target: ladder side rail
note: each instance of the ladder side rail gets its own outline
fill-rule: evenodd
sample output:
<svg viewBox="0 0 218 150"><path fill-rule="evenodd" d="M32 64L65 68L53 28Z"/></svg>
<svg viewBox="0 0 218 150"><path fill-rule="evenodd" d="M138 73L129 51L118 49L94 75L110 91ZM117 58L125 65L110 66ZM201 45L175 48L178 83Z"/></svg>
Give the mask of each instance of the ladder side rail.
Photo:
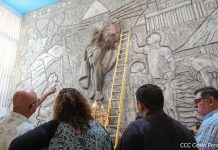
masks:
<svg viewBox="0 0 218 150"><path fill-rule="evenodd" d="M119 44L118 48L118 52L116 61L114 73L112 87L111 88L111 92L109 102L108 108L106 121L105 126L106 130L109 124L110 109L112 104L113 92L115 82L117 73L116 74L117 71L119 59L119 57L121 50L121 43L122 39L123 31L121 31Z"/></svg>
<svg viewBox="0 0 218 150"><path fill-rule="evenodd" d="M126 48L125 62L124 69L123 77L122 82L122 86L120 98L118 117L118 122L116 134L115 144L114 148L115 146L115 149L118 143L119 130L120 128L121 117L123 105L123 100L125 92L126 81L127 67L129 53L129 49L130 43L129 45L131 33L131 29L129 28L128 34L128 38Z"/></svg>

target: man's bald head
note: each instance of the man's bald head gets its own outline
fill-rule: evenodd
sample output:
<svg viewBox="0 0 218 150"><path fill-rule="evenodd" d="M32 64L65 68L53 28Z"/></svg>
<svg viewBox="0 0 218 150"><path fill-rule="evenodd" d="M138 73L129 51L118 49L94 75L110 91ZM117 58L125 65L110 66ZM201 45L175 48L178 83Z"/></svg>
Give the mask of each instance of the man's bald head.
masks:
<svg viewBox="0 0 218 150"><path fill-rule="evenodd" d="M26 116L26 114L29 114L31 104L35 102L37 100L37 96L35 92L34 91L30 91L20 90L18 91L16 91L13 97L13 111L21 114Z"/></svg>

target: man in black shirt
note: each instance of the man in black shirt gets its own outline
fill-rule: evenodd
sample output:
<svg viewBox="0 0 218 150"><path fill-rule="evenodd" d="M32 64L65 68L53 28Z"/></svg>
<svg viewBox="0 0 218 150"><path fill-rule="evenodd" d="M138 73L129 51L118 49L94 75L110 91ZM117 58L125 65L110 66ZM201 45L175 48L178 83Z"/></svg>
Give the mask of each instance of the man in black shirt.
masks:
<svg viewBox="0 0 218 150"><path fill-rule="evenodd" d="M123 134L120 142L116 148L116 150L166 150L195 149L197 149L195 140L193 135L190 130L189 130L184 126L180 123L164 113L163 109L163 105L164 101L162 90L158 86L151 84L147 84L142 86L138 89L136 93L137 105L138 111L141 118L138 119L130 123L126 129Z"/></svg>

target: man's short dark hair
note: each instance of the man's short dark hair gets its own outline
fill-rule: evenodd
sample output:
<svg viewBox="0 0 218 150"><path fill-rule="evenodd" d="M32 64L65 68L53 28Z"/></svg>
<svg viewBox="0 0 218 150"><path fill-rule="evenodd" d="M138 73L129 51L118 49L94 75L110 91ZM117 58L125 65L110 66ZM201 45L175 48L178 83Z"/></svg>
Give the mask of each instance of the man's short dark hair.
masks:
<svg viewBox="0 0 218 150"><path fill-rule="evenodd" d="M163 107L164 99L163 94L161 88L156 85L150 84L146 84L142 86L137 89L136 96L137 101L139 101L143 103L148 109L162 109Z"/></svg>
<svg viewBox="0 0 218 150"><path fill-rule="evenodd" d="M194 95L197 95L200 91L201 93L201 97L212 97L217 100L218 100L218 90L216 88L209 86L207 87L205 87L197 89L194 93Z"/></svg>

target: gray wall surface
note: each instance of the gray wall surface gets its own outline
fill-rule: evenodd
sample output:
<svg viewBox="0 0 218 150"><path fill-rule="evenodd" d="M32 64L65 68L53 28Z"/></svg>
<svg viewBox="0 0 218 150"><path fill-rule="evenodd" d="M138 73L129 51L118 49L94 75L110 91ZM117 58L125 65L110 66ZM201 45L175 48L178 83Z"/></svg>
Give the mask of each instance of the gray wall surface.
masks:
<svg viewBox="0 0 218 150"><path fill-rule="evenodd" d="M90 89L83 89L78 82L81 63L84 58L84 52L92 37L93 30L97 29L101 29L107 24L113 22L120 22L123 28L132 27L133 35L132 33L130 52L129 57L126 92L124 100L124 110L123 121L128 122L122 125L124 129L127 124L135 118L136 110L135 90L141 85L147 83L153 83L158 85L163 89L165 98L165 111L170 115L190 128L195 123L197 116L193 109L194 90L203 86L211 86L218 87L218 25L218 10L217 8L218 0L109 0L67 0L33 12L24 16L22 26L19 47L17 55L16 65L13 77L12 93L16 90L23 88L34 89L40 96L51 84L56 84L59 90L64 87L74 87L79 89L88 97ZM34 115L31 119L37 124L44 122L52 118L52 109L56 95L50 97ZM108 103L113 75L113 68L104 77L104 81L102 91L104 97L103 102L106 108Z"/></svg>

